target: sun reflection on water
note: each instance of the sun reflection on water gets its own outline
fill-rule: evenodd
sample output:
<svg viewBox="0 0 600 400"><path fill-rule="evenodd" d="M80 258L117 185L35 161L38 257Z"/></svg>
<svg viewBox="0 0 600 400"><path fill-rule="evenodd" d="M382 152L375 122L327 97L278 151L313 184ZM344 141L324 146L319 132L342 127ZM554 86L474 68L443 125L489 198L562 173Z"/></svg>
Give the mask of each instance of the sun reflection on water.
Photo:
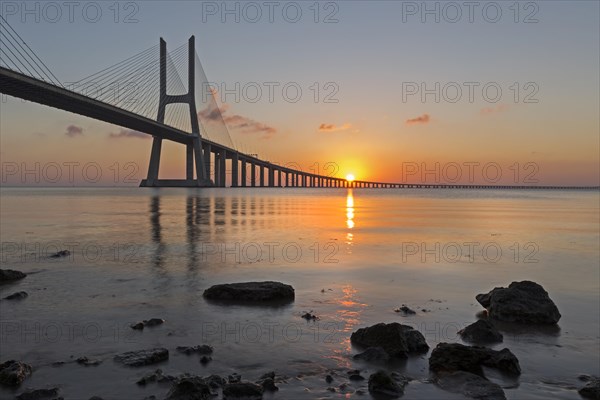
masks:
<svg viewBox="0 0 600 400"><path fill-rule="evenodd" d="M349 189L347 194L346 203L346 224L348 229L353 229L355 225L354 218L355 217L354 210L354 199L352 189ZM353 240L353 235L350 231L346 234L347 244L351 244Z"/></svg>

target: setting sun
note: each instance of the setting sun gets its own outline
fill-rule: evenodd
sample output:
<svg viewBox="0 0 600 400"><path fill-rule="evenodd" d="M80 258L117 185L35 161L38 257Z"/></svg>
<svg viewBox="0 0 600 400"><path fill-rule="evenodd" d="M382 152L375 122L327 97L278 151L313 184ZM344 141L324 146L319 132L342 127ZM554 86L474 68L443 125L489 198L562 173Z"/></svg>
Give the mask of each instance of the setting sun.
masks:
<svg viewBox="0 0 600 400"><path fill-rule="evenodd" d="M349 182L351 182L355 180L355 176L353 174L350 174L346 175L346 180Z"/></svg>

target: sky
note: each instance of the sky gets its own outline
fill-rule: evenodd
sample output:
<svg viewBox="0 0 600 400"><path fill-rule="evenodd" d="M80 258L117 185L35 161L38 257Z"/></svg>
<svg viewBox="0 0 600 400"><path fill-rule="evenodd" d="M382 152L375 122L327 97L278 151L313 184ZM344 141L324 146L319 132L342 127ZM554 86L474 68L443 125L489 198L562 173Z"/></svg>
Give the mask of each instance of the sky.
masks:
<svg viewBox="0 0 600 400"><path fill-rule="evenodd" d="M74 2L71 9L62 2L1 1L0 13L62 82L76 81L152 46L163 36L171 50L185 43L189 36L196 35L196 49L207 77L218 88L216 95L236 149L280 164L341 177L351 173L361 180L392 182L570 185L600 185L600 79L600 3L596 1L534 1L524 2L300 1L214 2L184 1ZM126 134L120 127L5 96L0 103L0 153L3 185L135 184L146 175L151 143L148 137ZM164 146L160 178L184 177L184 147L169 142ZM264 88L259 96L251 88ZM268 92L269 84L274 88L272 98Z"/></svg>

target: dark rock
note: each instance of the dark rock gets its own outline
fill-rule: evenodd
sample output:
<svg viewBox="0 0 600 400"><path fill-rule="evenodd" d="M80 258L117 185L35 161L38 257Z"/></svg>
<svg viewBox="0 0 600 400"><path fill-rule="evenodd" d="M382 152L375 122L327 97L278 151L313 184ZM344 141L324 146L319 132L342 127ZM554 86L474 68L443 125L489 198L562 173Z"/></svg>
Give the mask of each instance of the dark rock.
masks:
<svg viewBox="0 0 600 400"><path fill-rule="evenodd" d="M584 398L589 399L600 400L600 379L596 378L591 378L585 386L577 392Z"/></svg>
<svg viewBox="0 0 600 400"><path fill-rule="evenodd" d="M314 320L313 321L320 319L315 315L309 312L305 313L300 317L307 320L308 321Z"/></svg>
<svg viewBox="0 0 600 400"><path fill-rule="evenodd" d="M411 315L415 315L417 313L404 304L402 304L402 306L400 308L393 310L398 313L402 313L405 316Z"/></svg>
<svg viewBox="0 0 600 400"><path fill-rule="evenodd" d="M514 375L519 375L521 371L519 363L516 357L507 348L497 351L485 347L467 346L456 343L439 343L432 352L429 359L429 369L436 373L463 371L484 377L482 366L495 368L507 374Z"/></svg>
<svg viewBox="0 0 600 400"><path fill-rule="evenodd" d="M232 383L226 384L223 388L223 400L234 399L258 400L262 399L263 391L263 387L259 385L249 382L240 382L236 383Z"/></svg>
<svg viewBox="0 0 600 400"><path fill-rule="evenodd" d="M92 397L88 399L90 400L104 400L104 399L98 396L92 396Z"/></svg>
<svg viewBox="0 0 600 400"><path fill-rule="evenodd" d="M393 323L388 324L380 323L369 327L359 329L351 334L351 342L356 345L364 348L375 347L380 347L392 357L406 358L409 354L427 352L429 348L422 334L418 331L409 326Z"/></svg>
<svg viewBox="0 0 600 400"><path fill-rule="evenodd" d="M349 380L354 381L360 381L365 379L362 375L358 374L352 374L349 376Z"/></svg>
<svg viewBox="0 0 600 400"><path fill-rule="evenodd" d="M555 324L561 319L561 314L556 306L542 286L534 282L528 281L512 282L508 288L498 287L486 294L480 294L476 296L477 301L488 310L489 317L501 321L534 324Z"/></svg>
<svg viewBox="0 0 600 400"><path fill-rule="evenodd" d="M143 330L144 328L144 323L142 322L138 322L136 323L131 325L130 327L135 330Z"/></svg>
<svg viewBox="0 0 600 400"><path fill-rule="evenodd" d="M459 331L458 332L462 339L469 342L478 343L495 343L502 342L503 338L502 334L498 331L492 323L487 320L479 320L474 323Z"/></svg>
<svg viewBox="0 0 600 400"><path fill-rule="evenodd" d="M215 389L223 387L226 383L225 379L218 375L211 375L204 379L210 387Z"/></svg>
<svg viewBox="0 0 600 400"><path fill-rule="evenodd" d="M164 319L156 318L152 318L148 320L144 320L143 323L145 327L152 327L160 325L164 323L165 321Z"/></svg>
<svg viewBox="0 0 600 400"><path fill-rule="evenodd" d="M28 390L15 397L19 400L39 400L51 398L58 395L59 388L51 388L47 389L42 389Z"/></svg>
<svg viewBox="0 0 600 400"><path fill-rule="evenodd" d="M237 383L241 382L241 375L237 374L238 373L234 373L228 376L228 383Z"/></svg>
<svg viewBox="0 0 600 400"><path fill-rule="evenodd" d="M195 346L178 346L176 349L180 352L190 355L195 353L203 355L209 355L213 353L213 349L211 346L207 345L199 345Z"/></svg>
<svg viewBox="0 0 600 400"><path fill-rule="evenodd" d="M458 371L448 374L444 374L435 382L439 387L450 392L459 393L470 398L486 400L506 400L505 394L500 386L480 376L464 371Z"/></svg>
<svg viewBox="0 0 600 400"><path fill-rule="evenodd" d="M81 357L76 360L76 361L78 364L86 366L96 366L98 365L103 361L99 360L93 360L89 359L86 357Z"/></svg>
<svg viewBox="0 0 600 400"><path fill-rule="evenodd" d="M149 383L156 382L173 382L178 381L176 377L169 375L164 375L162 369L158 369L153 372L142 377L136 383L141 386L145 386Z"/></svg>
<svg viewBox="0 0 600 400"><path fill-rule="evenodd" d="M368 382L368 390L375 399L388 399L397 398L403 395L406 382L399 383L383 370L370 375Z"/></svg>
<svg viewBox="0 0 600 400"><path fill-rule="evenodd" d="M166 400L206 400L212 398L212 394L208 385L205 380L199 377L184 377L177 380L172 386L167 395Z"/></svg>
<svg viewBox="0 0 600 400"><path fill-rule="evenodd" d="M0 283L4 283L11 282L25 278L27 275L24 273L19 271L7 269L0 269Z"/></svg>
<svg viewBox="0 0 600 400"><path fill-rule="evenodd" d="M293 287L282 283L270 281L263 282L250 282L214 285L204 291L204 297L210 300L233 302L289 302L294 300L295 294Z"/></svg>
<svg viewBox="0 0 600 400"><path fill-rule="evenodd" d="M370 347L361 353L354 355L353 358L354 360L358 360L370 362L377 362L388 361L390 357L388 353L384 349L380 347Z"/></svg>
<svg viewBox="0 0 600 400"><path fill-rule="evenodd" d="M62 250L50 255L50 258L60 258L69 256L72 253L68 250Z"/></svg>
<svg viewBox="0 0 600 400"><path fill-rule="evenodd" d="M14 360L10 360L0 364L0 384L8 386L17 386L21 384L27 377L31 375L32 371L32 367L30 365Z"/></svg>
<svg viewBox="0 0 600 400"><path fill-rule="evenodd" d="M333 381L333 377L332 376L328 374L327 376L326 374L325 380L327 383L331 383Z"/></svg>
<svg viewBox="0 0 600 400"><path fill-rule="evenodd" d="M212 357L204 355L200 358L200 362L202 365L206 365L207 364L211 361L212 361Z"/></svg>
<svg viewBox="0 0 600 400"><path fill-rule="evenodd" d="M155 348L153 349L143 350L126 352L119 355L115 356L115 361L122 363L129 366L140 366L152 364L160 362L169 359L169 353L167 349L163 348Z"/></svg>
<svg viewBox="0 0 600 400"><path fill-rule="evenodd" d="M273 378L265 378L260 384L262 387L264 392L265 391L271 392L278 391L279 389L275 384L275 382Z"/></svg>
<svg viewBox="0 0 600 400"><path fill-rule="evenodd" d="M20 300L24 299L28 297L28 294L24 291L19 291L3 298L6 300Z"/></svg>

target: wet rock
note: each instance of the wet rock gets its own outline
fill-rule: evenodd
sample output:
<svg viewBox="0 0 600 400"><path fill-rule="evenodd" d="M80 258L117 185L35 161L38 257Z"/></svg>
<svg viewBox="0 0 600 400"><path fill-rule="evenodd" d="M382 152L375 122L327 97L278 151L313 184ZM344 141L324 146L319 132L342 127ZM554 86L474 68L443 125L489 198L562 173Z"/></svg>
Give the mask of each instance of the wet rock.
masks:
<svg viewBox="0 0 600 400"><path fill-rule="evenodd" d="M50 258L60 258L69 256L72 253L68 250L61 250L57 252L51 255L50 254Z"/></svg>
<svg viewBox="0 0 600 400"><path fill-rule="evenodd" d="M435 381L437 385L444 390L454 393L459 393L470 398L486 400L506 400L505 394L500 386L480 376L464 371L458 371L448 374L443 374L440 378Z"/></svg>
<svg viewBox="0 0 600 400"><path fill-rule="evenodd" d="M90 400L104 400L104 399L98 396L92 396L92 397L88 399Z"/></svg>
<svg viewBox="0 0 600 400"><path fill-rule="evenodd" d="M479 320L474 323L459 331L458 332L462 339L469 342L478 343L498 343L503 341L503 336L495 327L492 323L487 320Z"/></svg>
<svg viewBox="0 0 600 400"><path fill-rule="evenodd" d="M144 320L143 323L145 327L152 327L160 325L164 323L165 321L164 319L156 318L152 318L148 320Z"/></svg>
<svg viewBox="0 0 600 400"><path fill-rule="evenodd" d="M162 369L156 369L155 371L146 375L139 379L136 383L141 386L144 386L150 383L157 382L161 383L162 382L174 382L178 379L176 377L169 375L164 375Z"/></svg>
<svg viewBox="0 0 600 400"><path fill-rule="evenodd" d="M143 322L138 322L129 326L135 330L142 330L144 329L144 325Z"/></svg>
<svg viewBox="0 0 600 400"><path fill-rule="evenodd" d="M327 376L326 374L325 380L327 383L331 383L333 381L333 377L332 376L328 374Z"/></svg>
<svg viewBox="0 0 600 400"><path fill-rule="evenodd" d="M24 291L19 291L3 298L6 300L20 300L24 299L28 297L28 293Z"/></svg>
<svg viewBox="0 0 600 400"><path fill-rule="evenodd" d="M160 362L169 359L169 353L167 349L163 348L155 348L153 349L143 350L126 352L119 355L115 356L115 361L122 363L128 366L140 366L152 364Z"/></svg>
<svg viewBox="0 0 600 400"><path fill-rule="evenodd" d="M212 398L212 394L208 385L205 380L199 377L190 377L192 376L179 379L173 384L167 395L166 400L206 400Z"/></svg>
<svg viewBox="0 0 600 400"><path fill-rule="evenodd" d="M403 314L405 316L411 315L415 315L417 313L404 304L401 304L403 305L399 308L394 310L395 312Z"/></svg>
<svg viewBox="0 0 600 400"><path fill-rule="evenodd" d="M309 313L311 312L306 312L308 313L305 313L301 316L302 318L307 320L308 321L315 321L319 319L316 315Z"/></svg>
<svg viewBox="0 0 600 400"><path fill-rule="evenodd" d="M237 383L241 382L241 375L237 374L238 373L234 373L228 376L228 383Z"/></svg>
<svg viewBox="0 0 600 400"><path fill-rule="evenodd" d="M95 359L97 360L88 359L88 358L84 356L85 357L79 357L76 361L78 364L86 366L96 366L98 365L103 361Z"/></svg>
<svg viewBox="0 0 600 400"><path fill-rule="evenodd" d="M370 375L368 382L368 390L375 399L390 399L397 398L403 395L404 391L405 381L399 383L387 373L382 370Z"/></svg>
<svg viewBox="0 0 600 400"><path fill-rule="evenodd" d="M530 281L522 281L520 282L512 282L508 288L498 287L494 289L486 294L478 294L476 298L481 305L488 310L489 317L501 321L534 324L555 324L561 319L561 314L553 301L549 298L548 294L541 285Z"/></svg>
<svg viewBox="0 0 600 400"><path fill-rule="evenodd" d="M32 368L30 365L14 360L10 360L0 364L0 384L8 386L17 386L21 384L26 378L30 376L32 372Z"/></svg>
<svg viewBox="0 0 600 400"><path fill-rule="evenodd" d="M236 383L232 383L226 384L223 388L223 400L234 399L257 400L262 399L263 391L263 387L259 385L249 382L240 382Z"/></svg>
<svg viewBox="0 0 600 400"><path fill-rule="evenodd" d="M600 378L591 378L585 386L577 392L584 398L589 399L600 400Z"/></svg>
<svg viewBox="0 0 600 400"><path fill-rule="evenodd" d="M352 359L369 362L384 362L389 360L390 358L389 354L381 347L370 347L361 353L354 355Z"/></svg>
<svg viewBox="0 0 600 400"><path fill-rule="evenodd" d="M28 390L15 397L19 400L39 400L52 398L58 395L59 388L51 388L47 389L42 389Z"/></svg>
<svg viewBox="0 0 600 400"><path fill-rule="evenodd" d="M6 283L16 281L25 278L27 275L24 273L16 270L4 269L0 269L0 283Z"/></svg>
<svg viewBox="0 0 600 400"><path fill-rule="evenodd" d="M483 347L473 346L467 346L456 343L439 343L432 352L429 361L429 369L436 373L449 373L459 371L463 371L484 377L482 366L493 368L510 375L519 375L521 371L518 360L515 355L506 348L498 351Z"/></svg>
<svg viewBox="0 0 600 400"><path fill-rule="evenodd" d="M211 361L212 361L212 357L204 355L200 358L200 362L202 365L206 365L207 364Z"/></svg>
<svg viewBox="0 0 600 400"><path fill-rule="evenodd" d="M266 378L259 384L263 387L263 391L271 392L278 391L279 389L275 384L275 382L273 378Z"/></svg>
<svg viewBox="0 0 600 400"><path fill-rule="evenodd" d="M213 349L211 346L207 345L199 345L195 346L178 346L176 349L180 352L187 354L185 355L190 355L195 353L203 355L209 355L213 353Z"/></svg>
<svg viewBox="0 0 600 400"><path fill-rule="evenodd" d="M429 348L422 334L418 331L409 326L393 323L388 324L380 323L369 327L359 329L351 334L351 342L356 345L364 348L375 347L381 347L391 357L405 358L410 354L427 352Z"/></svg>
<svg viewBox="0 0 600 400"><path fill-rule="evenodd" d="M362 375L355 373L356 374L352 374L349 376L349 380L354 381L360 381L365 379Z"/></svg>
<svg viewBox="0 0 600 400"><path fill-rule="evenodd" d="M294 300L295 294L293 287L279 282L267 281L263 282L250 282L215 285L204 291L204 297L210 300L233 302L289 302Z"/></svg>

